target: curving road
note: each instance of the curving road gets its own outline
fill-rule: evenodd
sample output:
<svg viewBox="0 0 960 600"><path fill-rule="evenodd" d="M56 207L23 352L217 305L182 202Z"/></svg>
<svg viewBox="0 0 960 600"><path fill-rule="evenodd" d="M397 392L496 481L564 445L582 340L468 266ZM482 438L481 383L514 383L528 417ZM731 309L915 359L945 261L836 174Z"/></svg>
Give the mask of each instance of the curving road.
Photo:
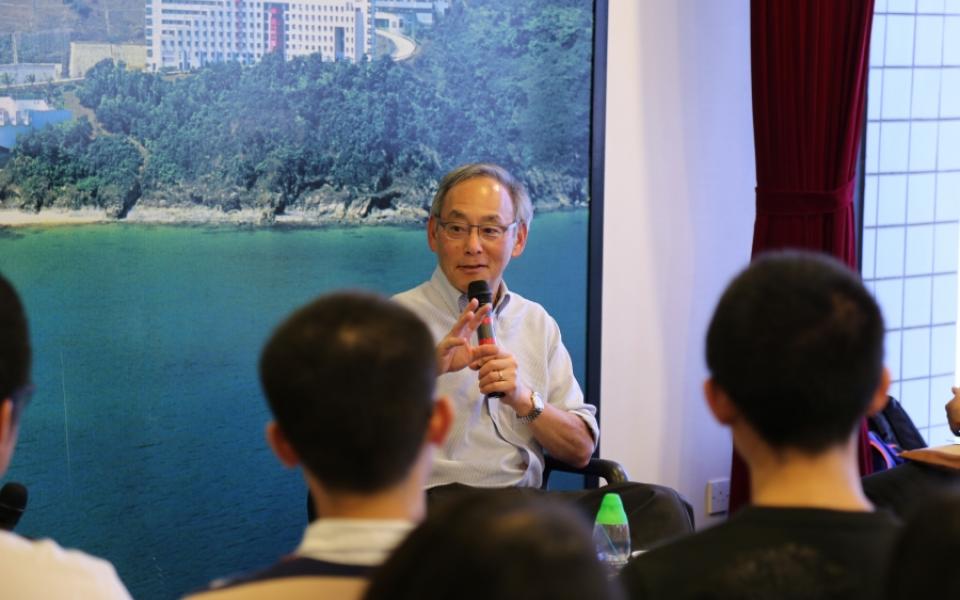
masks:
<svg viewBox="0 0 960 600"><path fill-rule="evenodd" d="M414 40L406 36L383 29L377 29L375 33L388 39L394 44L395 50L391 55L392 60L397 61L402 61L410 58L418 51L418 46Z"/></svg>

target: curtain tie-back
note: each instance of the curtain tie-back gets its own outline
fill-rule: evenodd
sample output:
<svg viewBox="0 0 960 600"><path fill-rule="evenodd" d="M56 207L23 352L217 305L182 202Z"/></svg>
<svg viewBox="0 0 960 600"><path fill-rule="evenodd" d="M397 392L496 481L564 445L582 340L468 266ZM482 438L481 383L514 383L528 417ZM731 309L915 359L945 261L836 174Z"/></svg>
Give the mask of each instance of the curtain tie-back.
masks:
<svg viewBox="0 0 960 600"><path fill-rule="evenodd" d="M757 215L812 215L834 213L845 210L852 202L855 179L852 179L845 184L831 191L788 191L764 189L760 187L756 187L756 201Z"/></svg>

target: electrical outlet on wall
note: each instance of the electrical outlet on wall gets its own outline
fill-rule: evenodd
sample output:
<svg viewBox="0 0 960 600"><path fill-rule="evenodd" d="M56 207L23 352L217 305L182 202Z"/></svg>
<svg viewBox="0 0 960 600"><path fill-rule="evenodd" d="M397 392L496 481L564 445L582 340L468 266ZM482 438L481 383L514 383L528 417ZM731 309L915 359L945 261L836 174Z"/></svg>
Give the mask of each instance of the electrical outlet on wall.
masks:
<svg viewBox="0 0 960 600"><path fill-rule="evenodd" d="M706 487L706 511L708 515L722 514L728 512L730 489L730 485L729 478L718 478L709 480Z"/></svg>

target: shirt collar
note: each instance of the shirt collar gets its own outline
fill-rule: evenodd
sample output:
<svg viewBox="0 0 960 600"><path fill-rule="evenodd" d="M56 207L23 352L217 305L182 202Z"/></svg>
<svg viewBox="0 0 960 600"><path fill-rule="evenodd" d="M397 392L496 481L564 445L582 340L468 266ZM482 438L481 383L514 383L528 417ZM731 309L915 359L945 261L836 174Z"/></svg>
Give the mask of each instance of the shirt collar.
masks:
<svg viewBox="0 0 960 600"><path fill-rule="evenodd" d="M431 285L435 287L440 293L444 301L454 314L458 315L462 313L468 303L468 299L467 294L462 293L453 286L442 271L439 266L434 269L431 279ZM493 311L494 315L499 317L510 301L511 295L504 280L501 279L501 292L499 301L496 304Z"/></svg>
<svg viewBox="0 0 960 600"><path fill-rule="evenodd" d="M314 521L307 528L303 539L295 554L299 556L336 563L376 566L382 563L392 551L409 533L415 526L414 522L398 519L370 519L322 518Z"/></svg>

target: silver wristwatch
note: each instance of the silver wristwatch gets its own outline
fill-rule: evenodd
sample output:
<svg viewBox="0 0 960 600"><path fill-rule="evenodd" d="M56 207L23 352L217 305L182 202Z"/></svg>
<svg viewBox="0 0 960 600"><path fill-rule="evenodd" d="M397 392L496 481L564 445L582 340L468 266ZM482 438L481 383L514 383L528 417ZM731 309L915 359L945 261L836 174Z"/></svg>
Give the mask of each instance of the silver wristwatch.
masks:
<svg viewBox="0 0 960 600"><path fill-rule="evenodd" d="M538 392L534 391L531 394L531 398L533 405L532 411L523 417L517 416L519 422L526 424L530 424L540 416L544 409L544 402L541 396Z"/></svg>

